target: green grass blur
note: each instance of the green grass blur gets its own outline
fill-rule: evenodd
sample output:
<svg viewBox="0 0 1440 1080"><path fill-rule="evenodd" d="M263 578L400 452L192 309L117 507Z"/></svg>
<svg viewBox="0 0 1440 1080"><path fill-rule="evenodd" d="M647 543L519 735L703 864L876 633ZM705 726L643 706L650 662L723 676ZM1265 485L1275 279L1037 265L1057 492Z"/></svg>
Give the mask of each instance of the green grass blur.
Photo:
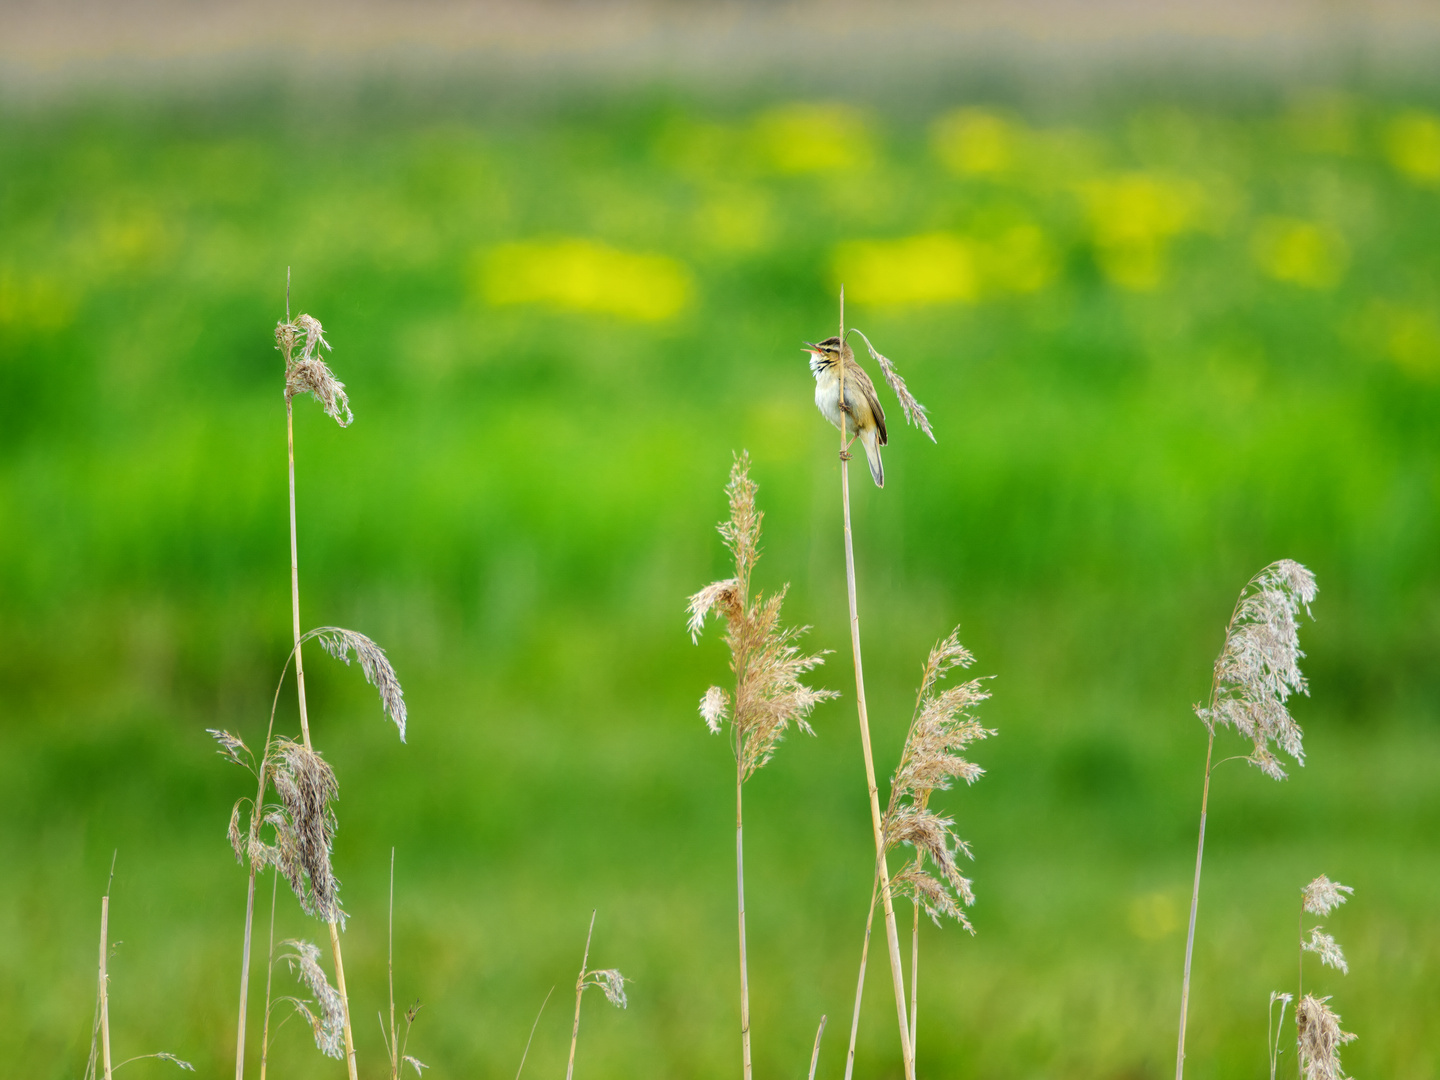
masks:
<svg viewBox="0 0 1440 1080"><path fill-rule="evenodd" d="M1293 987L1298 888L1322 871L1357 890L1327 925L1346 948L1352 974L1306 971L1360 1038L1344 1054L1356 1076L1422 1079L1440 1070L1429 1024L1440 1009L1440 784L1440 573L1440 121L1432 101L1360 92L1119 93L1045 105L935 98L923 107L571 89L526 106L494 89L375 86L260 88L10 106L0 120L0 1008L0 1060L24 1077L77 1076L89 1049L98 907L114 850L112 1019L117 1057L168 1049L217 1077L230 1068L244 889L224 828L249 779L214 755L207 726L259 741L289 634L284 415L273 329L293 267L293 308L322 318L358 419L343 432L304 400L296 427L303 622L355 627L388 648L411 704L410 745L400 747L357 671L309 654L311 727L342 783L335 862L352 922L344 941L363 1075L380 1075L388 853L396 848L396 995L425 1003L409 1048L440 1076L509 1076L550 986L525 1075L555 1077L565 1064L572 982L591 908L599 908L592 959L634 979L627 1013L587 998L576 1075L722 1077L738 1072L730 758L695 715L697 698L726 672L719 639L687 640L683 599L725 570L715 525L732 451L750 449L766 515L761 587L793 583L786 610L831 657L815 682L844 691L747 786L748 909L757 1076L799 1075L821 1012L830 1015L819 1075L839 1077L869 882L870 838L848 653L835 438L814 410L802 342L832 332L840 274L852 284L848 316L894 359L935 420L936 446L892 416L885 491L853 474L861 611L878 769L893 768L924 651L956 623L993 685L982 783L939 797L976 849L977 932L923 930L919 1070L930 1077L1152 1077L1170 1070L1205 737L1194 715L1237 590L1264 563L1291 556L1318 574L1317 621L1302 628L1313 695L1294 704L1310 757L1281 785L1236 762L1216 773L1197 941L1187 1076L1263 1075L1267 993ZM901 1075L884 961L872 963L857 1076ZM278 1033L272 1076L343 1076L294 1021ZM276 935L324 937L281 891ZM164 1075L172 1065L137 1061L125 1075Z"/></svg>

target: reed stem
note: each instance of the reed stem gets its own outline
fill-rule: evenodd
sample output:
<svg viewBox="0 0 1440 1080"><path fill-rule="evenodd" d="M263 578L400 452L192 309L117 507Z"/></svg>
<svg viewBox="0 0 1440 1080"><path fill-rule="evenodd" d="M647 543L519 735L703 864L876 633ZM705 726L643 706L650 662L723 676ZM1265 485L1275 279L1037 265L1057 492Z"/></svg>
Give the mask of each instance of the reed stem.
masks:
<svg viewBox="0 0 1440 1080"><path fill-rule="evenodd" d="M839 371L842 422L840 428L842 496L847 581L852 647L857 689L857 706L872 819L872 824L899 1030L906 1080L915 1080L914 1059L911 1046L902 963L888 871L866 704L855 575L848 477L848 444L843 420L845 411L844 304L842 285L840 303L840 334L842 349Z"/></svg>
<svg viewBox="0 0 1440 1080"><path fill-rule="evenodd" d="M272 995L274 948L274 930L276 901L278 893L278 871L273 871L272 896L267 957L267 973L264 1018L262 1029L262 1050L259 1080L265 1080L268 1058L268 1034Z"/></svg>
<svg viewBox="0 0 1440 1080"><path fill-rule="evenodd" d="M911 1052L918 1060L917 1037L918 1015L918 940L920 911L918 902L913 905L914 909L914 920L912 930L912 956L910 1010L909 1015Z"/></svg>
<svg viewBox="0 0 1440 1080"><path fill-rule="evenodd" d="M580 971L576 985L576 1002L566 1080L573 1080L573 1069L578 1039L578 1031L582 996L584 990L588 964L588 952L590 947L596 915L596 911L592 909L592 914Z"/></svg>
<svg viewBox="0 0 1440 1080"><path fill-rule="evenodd" d="M243 1080L247 1017L248 989L255 888L256 871L252 863L249 869L247 895L237 1027L236 1070L236 1080Z"/></svg>
<svg viewBox="0 0 1440 1080"><path fill-rule="evenodd" d="M855 1056L859 1020L862 1002L869 946L878 894L879 880L877 869L872 886L872 895L869 907L860 963L859 973L845 1071L845 1080L851 1080Z"/></svg>
<svg viewBox="0 0 1440 1080"><path fill-rule="evenodd" d="M388 992L389 1002L389 1037L391 1064L391 1079L397 1080L399 1073L399 1048L397 1038L395 1018L395 1003L393 983L393 907L395 850L392 845L390 873L389 898L389 913L387 947Z"/></svg>
<svg viewBox="0 0 1440 1080"><path fill-rule="evenodd" d="M736 812L736 849L737 871L738 923L741 1007L742 1062L744 1080L752 1080L752 1066L746 937L744 878L742 799L743 783L743 764L737 755Z"/></svg>
<svg viewBox="0 0 1440 1080"><path fill-rule="evenodd" d="M102 1054L103 1073L105 1080L112 1080L112 1064L108 1015L108 975L107 971L108 949L108 915L109 897L108 892L102 898L99 953L98 982L101 1048Z"/></svg>
<svg viewBox="0 0 1440 1080"><path fill-rule="evenodd" d="M1208 794L1212 769L1214 733L1211 729L1209 736L1203 789L1196 863L1185 955L1177 1053L1176 1080L1183 1080L1184 1050L1193 948L1203 856L1208 803Z"/></svg>
<svg viewBox="0 0 1440 1080"><path fill-rule="evenodd" d="M819 1024L812 1053L812 1059L808 1076L809 1080L814 1080L818 1063L818 1057L821 1043L827 1020L827 1016L822 1014Z"/></svg>
<svg viewBox="0 0 1440 1080"><path fill-rule="evenodd" d="M307 750L313 750L309 731L301 646L302 640L299 607L298 554L292 400L287 395L286 406L290 524L292 603L292 617L299 714L303 741ZM330 919L329 927L336 977L336 987L341 999L343 1014L343 1028L349 1080L358 1080L354 1041L344 973L343 960L336 921Z"/></svg>

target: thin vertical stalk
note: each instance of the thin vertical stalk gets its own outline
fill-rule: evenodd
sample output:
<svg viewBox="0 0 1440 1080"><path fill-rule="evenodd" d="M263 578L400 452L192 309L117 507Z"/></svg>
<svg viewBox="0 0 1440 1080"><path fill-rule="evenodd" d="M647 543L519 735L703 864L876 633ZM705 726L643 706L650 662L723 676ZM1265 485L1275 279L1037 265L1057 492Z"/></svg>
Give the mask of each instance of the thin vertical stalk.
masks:
<svg viewBox="0 0 1440 1080"><path fill-rule="evenodd" d="M743 841L742 796L744 779L742 757L737 754L736 811L736 843L739 953L740 975L742 1056L744 1080L752 1080L752 1069L746 940Z"/></svg>
<svg viewBox="0 0 1440 1080"><path fill-rule="evenodd" d="M844 311L842 286L840 332L842 344L840 371L840 397L842 420L840 427L842 495L848 600L849 604L852 648L857 690L857 706L872 819L872 824L892 975L893 986L906 1080L915 1080L914 1060L911 1047L901 955L887 864L865 696L854 561L848 477L848 446L843 419L845 411Z"/></svg>
<svg viewBox="0 0 1440 1080"><path fill-rule="evenodd" d="M286 404L292 588L292 617L299 714L304 745L309 750L313 750L309 731L301 644L302 640L299 607L298 555L292 400L287 395ZM358 1080L355 1049L341 949L337 924L331 919L329 928L336 978L336 987L342 1002L344 1039L349 1080Z"/></svg>
<svg viewBox="0 0 1440 1080"><path fill-rule="evenodd" d="M399 1048L396 1034L394 989L393 984L393 907L395 850L392 845L390 875L389 898L389 914L387 944L388 994L389 1000L389 1037L391 1064L391 1079L397 1080L399 1072Z"/></svg>
<svg viewBox="0 0 1440 1080"><path fill-rule="evenodd" d="M549 998L553 994L554 986L552 986L544 999L534 1022L517 1070L516 1080L519 1080L532 1042L534 1034Z"/></svg>
<svg viewBox="0 0 1440 1080"><path fill-rule="evenodd" d="M236 1070L236 1080L243 1080L246 1036L249 970L250 962L256 873L253 862L249 869L240 986L237 1027Z"/></svg>
<svg viewBox="0 0 1440 1080"><path fill-rule="evenodd" d="M917 1038L918 1014L918 958L919 904L914 903L914 921L912 931L912 956L910 1010L909 1012L911 1053L918 1059Z"/></svg>
<svg viewBox="0 0 1440 1080"><path fill-rule="evenodd" d="M868 956L868 948L871 937L879 887L879 877L877 869L872 886L872 895L869 907L860 963L850 1037L845 1070L845 1080L851 1080L855 1056L859 1020L861 1009Z"/></svg>
<svg viewBox="0 0 1440 1080"><path fill-rule="evenodd" d="M812 1053L812 1059L808 1076L808 1080L814 1080L818 1063L818 1057L821 1043L827 1020L827 1016L822 1014L819 1024Z"/></svg>
<svg viewBox="0 0 1440 1080"><path fill-rule="evenodd" d="M1214 733L1211 729L1208 741L1201 809L1196 864L1189 919L1185 956L1180 1015L1176 1073L1177 1080L1183 1080L1184 1051L1193 948L1203 856L1205 832L1208 804L1208 794L1212 769Z"/></svg>
<svg viewBox="0 0 1440 1080"><path fill-rule="evenodd" d="M274 952L274 929L276 902L278 891L278 871L272 871L273 878L272 889L272 903L270 917L264 1019L262 1027L262 1051L260 1065L259 1080L265 1080L268 1058L268 1034L272 994Z"/></svg>
<svg viewBox="0 0 1440 1080"><path fill-rule="evenodd" d="M102 1053L103 1073L105 1080L112 1080L112 1063L108 1017L108 974L107 970L108 950L108 918L109 896L108 891L102 898L99 953L98 978L101 1048Z"/></svg>
<svg viewBox="0 0 1440 1080"><path fill-rule="evenodd" d="M566 1080L573 1080L573 1069L578 1039L578 1031L582 996L584 990L588 964L588 953L592 938L596 912L592 908L592 914L580 971L576 985L576 1002Z"/></svg>

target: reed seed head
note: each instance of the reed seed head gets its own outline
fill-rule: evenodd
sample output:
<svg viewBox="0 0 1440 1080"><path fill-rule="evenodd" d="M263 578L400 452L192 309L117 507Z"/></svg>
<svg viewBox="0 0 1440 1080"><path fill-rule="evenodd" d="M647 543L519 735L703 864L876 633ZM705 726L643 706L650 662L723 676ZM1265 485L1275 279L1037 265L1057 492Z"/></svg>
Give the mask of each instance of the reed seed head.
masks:
<svg viewBox="0 0 1440 1080"><path fill-rule="evenodd" d="M311 1024L317 1048L326 1056L339 1060L344 1058L343 1033L345 1016L344 1003L339 994L330 984L319 962L320 951L313 943L293 939L283 942L281 946L292 950L280 956L311 993L314 1012L300 999L289 999L299 1014Z"/></svg>
<svg viewBox="0 0 1440 1080"><path fill-rule="evenodd" d="M990 695L979 678L940 691L937 684L954 669L969 667L975 659L958 641L958 628L932 649L924 665L916 706L899 765L892 780L890 800L881 825L887 849L903 842L916 850L915 859L894 880L938 925L943 914L974 932L961 907L974 905L973 883L959 872L958 857L973 858L969 845L954 834L954 818L941 816L927 807L934 790L947 790L955 778L970 784L983 775L983 769L959 755L973 743L995 734L982 727L973 710ZM940 872L940 880L924 871L926 857Z"/></svg>
<svg viewBox="0 0 1440 1080"><path fill-rule="evenodd" d="M405 742L407 712L403 690L397 676L384 651L371 639L357 632L337 627L327 627L312 632L327 653L349 666L351 651L358 659L367 681L377 689L382 709L397 726L401 743Z"/></svg>
<svg viewBox="0 0 1440 1080"><path fill-rule="evenodd" d="M616 969L603 969L587 972L583 985L598 987L613 1006L623 1009L628 1008L628 1001L623 987L627 979Z"/></svg>
<svg viewBox="0 0 1440 1080"><path fill-rule="evenodd" d="M1330 881L1326 875L1321 875L1302 889L1302 899L1304 911L1323 916L1328 916L1332 910L1345 903L1354 891L1352 887Z"/></svg>
<svg viewBox="0 0 1440 1080"><path fill-rule="evenodd" d="M695 641L712 609L724 617L732 671L737 679L733 699L717 687L711 687L701 701L700 713L712 732L719 732L724 720L730 718L733 748L744 780L767 762L791 725L813 736L807 718L818 702L838 696L834 691L813 689L800 682L801 676L823 663L824 654L804 655L796 643L809 627L784 627L779 617L788 586L770 598L750 593L751 572L759 556L760 527L763 515L755 508L756 485L749 475L749 455L743 451L735 460L727 487L730 515L718 528L734 560L735 577L713 583L693 595L688 601L688 628Z"/></svg>
<svg viewBox="0 0 1440 1080"><path fill-rule="evenodd" d="M301 314L292 322L278 322L275 333L277 344L285 359L285 390L287 402L299 394L309 393L321 404L325 412L343 428L354 420L343 384L337 380L317 351L321 347L328 351L332 348L324 337L321 323L307 314ZM295 355L297 346L301 353Z"/></svg>
<svg viewBox="0 0 1440 1080"><path fill-rule="evenodd" d="M224 758L253 772L253 755L242 739L228 732L217 729L206 729L208 734L218 743L220 748L217 752Z"/></svg>
<svg viewBox="0 0 1440 1080"><path fill-rule="evenodd" d="M241 828L242 807L250 801L243 797L234 804L227 831L227 837L231 845L238 863L244 866L244 857L246 852L247 840L245 835Z"/></svg>
<svg viewBox="0 0 1440 1080"><path fill-rule="evenodd" d="M338 795L338 783L331 768L318 753L290 739L276 739L271 759L272 783L283 804L283 812L272 812L264 819L275 828L277 843L270 856L289 882L304 911L344 927L345 915L338 899L339 883L334 876L330 858L337 821L331 804Z"/></svg>
<svg viewBox="0 0 1440 1080"><path fill-rule="evenodd" d="M861 331L851 330L864 340L870 356L879 363L886 381L898 399L907 422L915 426L931 439L933 444L936 440L925 407L914 398L892 361L877 351L866 336Z"/></svg>
<svg viewBox="0 0 1440 1080"><path fill-rule="evenodd" d="M1195 706L1196 713L1212 732L1217 724L1230 726L1252 740L1254 748L1247 760L1276 780L1287 778L1270 744L1285 752L1300 765L1304 765L1303 732L1287 711L1286 701L1293 692L1308 693L1308 685L1297 663L1305 654L1299 649L1296 617L1302 606L1307 614L1318 591L1313 573L1293 560L1280 560L1263 569L1243 588L1227 629L1225 642L1214 668L1214 686L1209 706Z"/></svg>
<svg viewBox="0 0 1440 1080"><path fill-rule="evenodd" d="M1323 932L1323 927L1317 926L1310 931L1310 940L1301 944L1304 951L1318 954L1322 963L1348 974L1348 965L1339 946L1334 937Z"/></svg>
<svg viewBox="0 0 1440 1080"><path fill-rule="evenodd" d="M422 1071L430 1066L409 1055L403 1056L403 1062L410 1065L415 1071L417 1076L422 1075Z"/></svg>
<svg viewBox="0 0 1440 1080"><path fill-rule="evenodd" d="M1340 1048L1358 1037L1354 1033L1344 1032L1340 1027L1341 1017L1328 1007L1329 996L1320 999L1308 994L1301 999L1296 1011L1300 1064L1305 1080L1344 1080L1345 1075L1341 1069Z"/></svg>

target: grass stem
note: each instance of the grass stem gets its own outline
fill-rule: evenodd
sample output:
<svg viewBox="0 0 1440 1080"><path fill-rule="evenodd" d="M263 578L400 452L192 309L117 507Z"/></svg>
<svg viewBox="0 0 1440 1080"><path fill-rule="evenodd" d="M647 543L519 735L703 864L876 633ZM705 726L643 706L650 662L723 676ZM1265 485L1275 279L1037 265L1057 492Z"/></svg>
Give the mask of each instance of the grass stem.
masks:
<svg viewBox="0 0 1440 1080"><path fill-rule="evenodd" d="M852 648L857 690L857 706L868 789L878 872L906 1080L915 1080L914 1060L911 1045L901 956L888 870L866 704L856 588L848 477L848 444L843 423L840 430L842 497L846 568ZM845 409L845 368L842 357L840 368L840 408ZM840 301L840 338L844 341L844 298L842 285Z"/></svg>
<svg viewBox="0 0 1440 1080"><path fill-rule="evenodd" d="M516 1080L519 1080L536 1030L541 1017L550 997L553 993L554 986L552 986L544 999L534 1022L517 1070Z"/></svg>
<svg viewBox="0 0 1440 1080"><path fill-rule="evenodd" d="M580 970L576 985L576 1002L566 1080L573 1080L573 1069L578 1039L578 1029L580 1018L581 1003L587 973L588 961L588 952L590 947L596 915L596 911L592 909L592 914Z"/></svg>
<svg viewBox="0 0 1440 1080"><path fill-rule="evenodd" d="M820 1047L827 1020L827 1016L822 1014L819 1024L812 1053L812 1059L808 1076L808 1080L814 1080L817 1068Z"/></svg>
<svg viewBox="0 0 1440 1080"><path fill-rule="evenodd" d="M1183 1080L1184 1052L1192 959L1204 847L1205 830L1208 806L1208 794L1212 769L1214 734L1213 729L1209 735L1202 798L1196 864L1186 944L1179 1027L1176 1080Z"/></svg>
<svg viewBox="0 0 1440 1080"><path fill-rule="evenodd" d="M268 1058L268 1036L272 994L274 951L274 927L279 875L278 871L272 870L272 903L270 917L267 957L267 972L264 1016L262 1028L262 1047L259 1080L265 1080Z"/></svg>
<svg viewBox="0 0 1440 1080"><path fill-rule="evenodd" d="M100 1035L103 1072L104 1080L112 1080L112 1064L108 1015L108 975L107 971L108 947L108 918L109 896L108 892L102 897L99 954L98 982Z"/></svg>
<svg viewBox="0 0 1440 1080"><path fill-rule="evenodd" d="M744 775L741 760L737 755L736 812L736 843L739 953L740 977L742 1056L744 1080L752 1080L752 1067L746 938L743 837L742 796Z"/></svg>
<svg viewBox="0 0 1440 1080"><path fill-rule="evenodd" d="M861 1009L868 956L868 949L872 934L874 914L878 895L879 880L877 868L872 887L872 895L868 912L859 971L845 1071L845 1080L851 1080L855 1055L859 1020Z"/></svg>

